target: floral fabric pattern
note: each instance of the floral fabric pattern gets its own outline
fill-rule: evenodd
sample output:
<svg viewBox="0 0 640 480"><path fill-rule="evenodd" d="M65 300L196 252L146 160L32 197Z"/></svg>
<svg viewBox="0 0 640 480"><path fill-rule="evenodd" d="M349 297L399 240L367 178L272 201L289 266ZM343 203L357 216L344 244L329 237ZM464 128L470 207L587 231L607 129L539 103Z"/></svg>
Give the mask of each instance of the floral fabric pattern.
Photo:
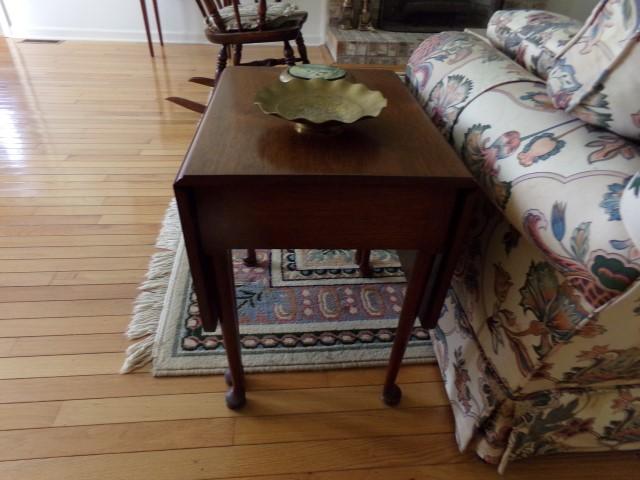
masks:
<svg viewBox="0 0 640 480"><path fill-rule="evenodd" d="M506 455L502 458L501 471L509 460L545 454L578 451L583 452L640 449L640 386L612 388L608 391L590 391L576 392L564 391L542 392L532 398L518 404L514 416L514 426L510 437Z"/></svg>
<svg viewBox="0 0 640 480"><path fill-rule="evenodd" d="M548 89L555 106L573 114L586 122L636 140L640 140L640 122L638 118L640 111L640 78L637 73L640 59L640 0L602 0L581 30L558 55L555 65L549 74Z"/></svg>
<svg viewBox="0 0 640 480"><path fill-rule="evenodd" d="M429 36L414 52L407 67L407 77L416 96L441 132L448 138L458 118L459 113L478 96L497 85L524 80L534 82L541 81L533 75L512 62L508 57L493 49L490 45L473 35L462 32L445 32Z"/></svg>
<svg viewBox="0 0 640 480"><path fill-rule="evenodd" d="M460 259L438 326L430 333L455 418L457 441L463 450L475 439L477 453L488 462L499 463L502 471L510 460L553 452L640 449L640 230L640 145L588 124L555 108L539 78L499 76L493 63L497 55L482 40L457 33L444 33L428 38L408 65L408 82L430 116L439 125L489 199L478 205L464 255ZM473 56L482 52L489 58L483 64ZM511 68L496 60L502 72L516 72ZM486 72L495 82L489 83L483 78Z"/></svg>
<svg viewBox="0 0 640 480"><path fill-rule="evenodd" d="M460 155L481 186L517 230L538 248L552 266L566 277L571 286L579 291L583 300L593 308L599 307L624 292L640 275L640 262L632 258L630 250L617 248L630 237L624 225L614 216L619 199L611 194L640 169L640 149L636 145L617 136L616 149L610 148L607 155L602 155L601 136L610 134L592 128L560 111L546 108L544 87L526 82L515 82L496 87L484 93L462 111L453 133L453 142ZM489 118L489 111L499 111L502 115ZM487 123L476 123L479 118ZM586 198L584 191L592 192ZM603 202L611 213L602 207Z"/></svg>
<svg viewBox="0 0 640 480"><path fill-rule="evenodd" d="M492 44L521 65L541 78L546 79L555 61L555 57L560 53L570 40L580 29L582 23L560 14L537 10L503 10L495 13L490 20L487 29L487 35Z"/></svg>
<svg viewBox="0 0 640 480"><path fill-rule="evenodd" d="M635 255L640 257L640 172L627 182L625 191L622 193L619 206L620 216L625 225L631 240L620 244L620 248L629 248L633 249L635 244Z"/></svg>

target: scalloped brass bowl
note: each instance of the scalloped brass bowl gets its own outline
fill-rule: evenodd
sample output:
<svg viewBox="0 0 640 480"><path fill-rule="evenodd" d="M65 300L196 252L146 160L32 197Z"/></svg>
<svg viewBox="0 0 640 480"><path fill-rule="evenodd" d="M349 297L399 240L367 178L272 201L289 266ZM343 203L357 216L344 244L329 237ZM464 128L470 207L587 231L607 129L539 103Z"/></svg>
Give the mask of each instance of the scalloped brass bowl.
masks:
<svg viewBox="0 0 640 480"><path fill-rule="evenodd" d="M354 83L344 80L329 81L321 79L304 80L294 79L287 83L278 82L264 88L257 93L255 102L264 113L272 115L294 122L297 132L314 131L326 133L334 133L342 129L345 125L354 123L365 118L377 117L387 105L387 99L378 91L369 90L365 85Z"/></svg>

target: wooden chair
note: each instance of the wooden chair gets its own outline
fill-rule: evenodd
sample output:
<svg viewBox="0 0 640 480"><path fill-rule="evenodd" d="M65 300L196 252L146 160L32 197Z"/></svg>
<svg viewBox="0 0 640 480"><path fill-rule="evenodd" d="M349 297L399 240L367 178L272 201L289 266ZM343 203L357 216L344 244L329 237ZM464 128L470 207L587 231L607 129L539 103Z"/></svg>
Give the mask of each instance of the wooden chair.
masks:
<svg viewBox="0 0 640 480"><path fill-rule="evenodd" d="M297 62L309 63L306 48L301 30L309 15L305 12L295 12L268 20L268 11L267 0L255 0L254 4L257 15L257 23L253 25L247 25L241 14L241 8L251 8L251 6L240 5L240 0L196 0L209 25L205 32L209 41L222 46L218 60L216 75L216 81L228 63L230 48L234 47L233 61L234 65L262 65L266 66L281 65L293 65ZM268 43L271 42L284 42L284 57L277 59L268 59L245 63L241 63L242 55L243 44ZM299 57L295 57L290 41L295 41L298 48ZM231 9L233 10L233 17L228 16ZM274 3L282 3L280 0Z"/></svg>
<svg viewBox="0 0 640 480"><path fill-rule="evenodd" d="M189 81L213 88L232 57L233 65L266 66L293 65L297 62L309 63L307 51L301 30L308 17L307 12L295 11L280 15L269 15L269 6L266 0L256 0L252 3L240 3L240 0L195 0L197 5L205 20L206 25L205 34L210 42L221 46L214 79L203 77L192 77ZM284 42L284 58L272 58L242 63L243 45L248 44ZM167 100L202 114L207 106L179 97L169 97ZM295 42L298 50L297 57L290 42ZM275 3L282 3L281 0L275 0Z"/></svg>

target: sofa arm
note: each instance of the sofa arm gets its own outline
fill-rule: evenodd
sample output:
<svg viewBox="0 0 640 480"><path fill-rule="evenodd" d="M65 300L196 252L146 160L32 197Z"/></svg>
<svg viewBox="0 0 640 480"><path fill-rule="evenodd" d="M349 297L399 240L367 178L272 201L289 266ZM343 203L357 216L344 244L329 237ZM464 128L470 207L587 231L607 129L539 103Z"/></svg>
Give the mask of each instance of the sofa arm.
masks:
<svg viewBox="0 0 640 480"><path fill-rule="evenodd" d="M620 215L624 225L630 237L630 247L635 249L635 256L640 258L640 172L638 172L628 183L626 188L622 196L620 204Z"/></svg>
<svg viewBox="0 0 640 480"><path fill-rule="evenodd" d="M573 36L577 34L581 26L581 22L559 14L537 10L505 10L496 12L490 20L487 29L487 36L493 45L521 65L542 79L546 79L550 70L553 66L556 57Z"/></svg>

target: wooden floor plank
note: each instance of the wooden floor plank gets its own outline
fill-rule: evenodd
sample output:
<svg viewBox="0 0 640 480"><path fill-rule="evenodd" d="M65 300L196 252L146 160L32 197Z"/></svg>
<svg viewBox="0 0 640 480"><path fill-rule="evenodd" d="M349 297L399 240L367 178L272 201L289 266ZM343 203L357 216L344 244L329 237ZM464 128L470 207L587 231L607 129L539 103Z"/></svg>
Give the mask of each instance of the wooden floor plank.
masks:
<svg viewBox="0 0 640 480"><path fill-rule="evenodd" d="M52 335L100 334L105 333L119 333L124 332L130 321L130 314L125 315L103 316L97 316L90 315L74 317L63 317L53 318L49 317L39 318L17 318L0 320L0 338L7 337L28 337Z"/></svg>
<svg viewBox="0 0 640 480"><path fill-rule="evenodd" d="M96 422L103 423L127 423L125 422L231 417L238 415L247 416L262 416L307 413L320 413L344 411L379 410L386 408L380 398L381 386L322 388L317 389L253 391L248 394L249 402L246 408L239 413L230 410L225 406L223 393L184 394L148 397L135 397L63 401L55 422L55 426L89 425ZM404 386L403 408L431 406L442 406L447 404L442 388L434 388L434 384L409 384Z"/></svg>
<svg viewBox="0 0 640 480"><path fill-rule="evenodd" d="M46 259L0 260L0 271L11 273L46 272L55 272L92 271L111 270L116 271L138 269L147 269L149 262L149 257L141 257L119 258L111 257L106 258L100 257L94 258L66 259Z"/></svg>
<svg viewBox="0 0 640 480"><path fill-rule="evenodd" d="M28 248L37 247L67 247L90 246L109 246L120 245L124 246L143 245L154 245L156 240L156 235L61 235L57 236L7 237L0 237L0 249L8 248L24 248L28 253Z"/></svg>
<svg viewBox="0 0 640 480"><path fill-rule="evenodd" d="M362 410L383 410L387 408L380 399L381 386L324 388L292 390L254 390L251 396L251 405L239 412L230 411L224 404L224 392L164 395L111 398L95 398L46 402L0 404L0 418L13 418L9 423L0 422L0 430L89 425L181 420L204 418L230 418L238 416L270 416L357 411ZM403 387L405 394L401 408L424 407L441 407L447 404L442 389L436 384L408 384ZM55 410L56 416L51 418L50 412ZM17 413L12 417L14 408Z"/></svg>
<svg viewBox="0 0 640 480"><path fill-rule="evenodd" d="M82 354L109 353L123 352L130 343L122 333L110 334L66 335L31 337L5 338L0 339L0 357L27 357Z"/></svg>
<svg viewBox="0 0 640 480"><path fill-rule="evenodd" d="M0 303L21 302L36 302L70 300L125 299L133 299L138 293L138 285L134 283L127 284L95 285L40 286L28 287L6 287L0 288Z"/></svg>
<svg viewBox="0 0 640 480"><path fill-rule="evenodd" d="M90 314L101 315L126 315L131 313L132 309L132 298L127 298L123 299L89 300L16 302L5 302L0 310L0 320L16 318L66 317Z"/></svg>
<svg viewBox="0 0 640 480"><path fill-rule="evenodd" d="M205 419L90 426L49 428L6 431L0 433L0 461L43 458L135 452L212 447L232 445L234 419Z"/></svg>
<svg viewBox="0 0 640 480"><path fill-rule="evenodd" d="M100 285L139 284L146 274L146 270L141 269L137 270L114 270L92 271L47 272L13 273L0 273L0 287L25 287L79 285L85 286Z"/></svg>
<svg viewBox="0 0 640 480"><path fill-rule="evenodd" d="M102 398L110 398L187 393L224 392L227 388L221 376L164 377L154 378L145 374L117 375L53 377L0 380L0 403L11 403ZM327 388L332 372L314 371L310 372L267 373L247 374L247 383L252 391ZM400 383L417 383L430 376L433 365L413 365L402 369L399 378ZM341 375L341 385L332 380L332 386L360 386L362 374L376 369L354 369L348 371L351 375Z"/></svg>
<svg viewBox="0 0 640 480"><path fill-rule="evenodd" d="M62 355L0 358L0 379L31 378L63 376L111 374L119 372L123 359L122 352L116 353L100 353L69 355Z"/></svg>
<svg viewBox="0 0 640 480"><path fill-rule="evenodd" d="M146 234L157 235L159 229L159 225L37 225L35 226L0 226L0 237L5 236L13 237L32 236L40 236L44 235L48 236L81 235L127 235L131 234L135 235ZM159 223L162 218L158 218Z"/></svg>
<svg viewBox="0 0 640 480"><path fill-rule="evenodd" d="M459 461L460 457L454 442L450 434L435 435L339 440L209 448L57 458L37 460L0 462L0 478L39 480L95 480L96 475L100 478L119 478L131 480L176 480L193 480L205 478L225 478L241 476L266 475L321 471L334 471L367 467L378 468L445 463Z"/></svg>
<svg viewBox="0 0 640 480"><path fill-rule="evenodd" d="M235 419L235 423L233 445L320 440L358 438L440 433L452 433L452 412L448 405L440 407L418 408L402 408L379 410L299 415L257 416L241 416Z"/></svg>

